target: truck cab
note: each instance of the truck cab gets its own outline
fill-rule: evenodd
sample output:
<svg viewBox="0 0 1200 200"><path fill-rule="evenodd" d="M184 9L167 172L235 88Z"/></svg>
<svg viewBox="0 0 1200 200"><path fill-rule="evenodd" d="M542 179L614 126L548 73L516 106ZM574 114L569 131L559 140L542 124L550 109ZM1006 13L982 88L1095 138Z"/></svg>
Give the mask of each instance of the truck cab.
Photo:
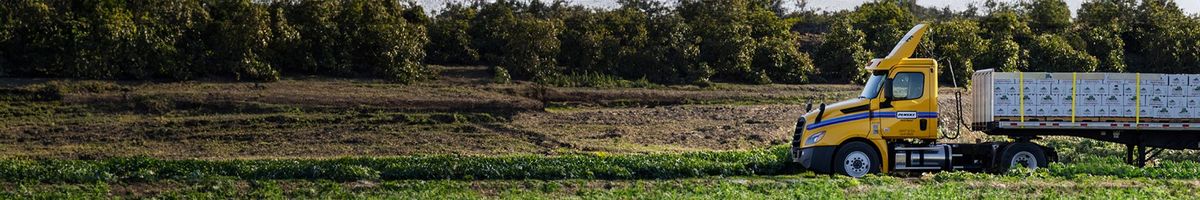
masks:
<svg viewBox="0 0 1200 200"><path fill-rule="evenodd" d="M1033 167L1045 166L1048 160L1045 148L1024 140L1014 143L954 144L936 143L939 138L938 108L938 62L929 58L911 58L928 28L924 23L914 27L902 38L887 57L872 60L863 68L870 75L858 97L827 105L821 103L816 109L810 104L807 112L798 119L792 142L792 159L805 168L818 172L860 177L872 173L885 173L895 170L940 170L996 168L993 163L1010 163L1003 166L1003 171L1014 165ZM1020 157L1001 158L1010 148L1020 151Z"/></svg>

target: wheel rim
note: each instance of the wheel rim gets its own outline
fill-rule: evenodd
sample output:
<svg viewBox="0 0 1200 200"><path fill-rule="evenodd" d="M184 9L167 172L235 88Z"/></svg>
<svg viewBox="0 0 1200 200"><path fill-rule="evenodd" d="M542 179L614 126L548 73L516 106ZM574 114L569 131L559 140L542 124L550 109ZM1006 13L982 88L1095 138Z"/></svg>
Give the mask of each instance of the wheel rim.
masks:
<svg viewBox="0 0 1200 200"><path fill-rule="evenodd" d="M860 151L855 151L848 154L843 164L844 170L849 176L854 177L860 177L864 176L868 173L871 166L870 160L868 156L864 153Z"/></svg>
<svg viewBox="0 0 1200 200"><path fill-rule="evenodd" d="M1031 169L1037 169L1038 165L1036 157L1031 153L1026 151L1017 152L1013 157L1011 161L1010 166L1022 166Z"/></svg>

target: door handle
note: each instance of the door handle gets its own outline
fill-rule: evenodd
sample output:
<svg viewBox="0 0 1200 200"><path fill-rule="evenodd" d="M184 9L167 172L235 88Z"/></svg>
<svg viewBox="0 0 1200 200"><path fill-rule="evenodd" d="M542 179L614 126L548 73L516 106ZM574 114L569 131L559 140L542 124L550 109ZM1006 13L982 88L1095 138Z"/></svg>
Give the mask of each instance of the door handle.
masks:
<svg viewBox="0 0 1200 200"><path fill-rule="evenodd" d="M919 122L919 128L922 132L923 131L927 130L927 119L920 119Z"/></svg>

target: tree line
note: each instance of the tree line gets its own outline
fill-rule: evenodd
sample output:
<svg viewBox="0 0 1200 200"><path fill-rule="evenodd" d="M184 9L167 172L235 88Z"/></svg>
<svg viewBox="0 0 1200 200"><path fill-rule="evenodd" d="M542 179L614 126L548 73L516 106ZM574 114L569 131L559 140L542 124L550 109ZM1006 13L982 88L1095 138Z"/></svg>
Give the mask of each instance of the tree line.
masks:
<svg viewBox="0 0 1200 200"><path fill-rule="evenodd" d="M185 80L212 77L251 81L274 81L282 74L381 78L405 83L431 78L435 72L425 65L486 65L499 78L544 82L565 76L597 76L671 84L706 84L713 81L747 83L842 83L862 81L867 60L885 56L904 32L919 22L934 25L917 56L939 58L943 84L966 84L973 69L994 68L1005 71L1038 71L1200 73L1200 17L1186 15L1172 0L1088 0L1073 14L1062 0L1035 0L1018 3L990 2L961 11L922 7L910 1L880 0L864 4L852 10L828 12L805 9L787 9L782 0L680 0L668 3L646 0L619 0L617 7L609 9L590 8L561 1L504 1L448 4L429 15L414 2L387 0L295 0L273 1L229 0L17 0L0 2L0 76L151 80Z"/></svg>
<svg viewBox="0 0 1200 200"><path fill-rule="evenodd" d="M429 42L425 32L426 17L423 10L414 4L391 1L281 1L266 3L244 0L14 0L0 2L0 73L10 76L27 77L55 77L97 79L166 80L186 80L209 77L228 78L247 81L275 81L282 74L303 74L376 77L405 82L426 78L431 74L422 62L425 56L423 48Z"/></svg>

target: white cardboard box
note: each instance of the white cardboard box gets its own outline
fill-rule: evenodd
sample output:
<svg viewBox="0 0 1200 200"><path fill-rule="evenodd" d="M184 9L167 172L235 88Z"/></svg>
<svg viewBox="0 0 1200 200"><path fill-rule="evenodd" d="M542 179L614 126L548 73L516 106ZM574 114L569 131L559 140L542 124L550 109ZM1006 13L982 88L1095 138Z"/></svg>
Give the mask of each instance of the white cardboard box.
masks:
<svg viewBox="0 0 1200 200"><path fill-rule="evenodd" d="M1122 107L1121 111L1120 112L1122 117L1133 117L1135 113L1134 109L1136 109L1133 107Z"/></svg>
<svg viewBox="0 0 1200 200"><path fill-rule="evenodd" d="M1186 102L1185 103L1185 107L1190 108L1200 108L1200 97L1185 97Z"/></svg>
<svg viewBox="0 0 1200 200"><path fill-rule="evenodd" d="M996 116L1014 116L1009 114L1008 113L1008 109L1005 107L996 106L994 109L994 113L992 113Z"/></svg>
<svg viewBox="0 0 1200 200"><path fill-rule="evenodd" d="M1165 98L1167 97L1165 97L1153 95L1143 95L1141 99L1142 106L1145 107L1165 107L1167 102Z"/></svg>
<svg viewBox="0 0 1200 200"><path fill-rule="evenodd" d="M1101 95L1091 94L1084 94L1082 95L1078 95L1076 100L1076 104L1078 105L1087 106L1095 106L1099 105L1103 102L1103 98L1105 98Z"/></svg>
<svg viewBox="0 0 1200 200"><path fill-rule="evenodd" d="M1166 107L1171 108L1182 108L1186 107L1186 97L1167 97L1166 100Z"/></svg>
<svg viewBox="0 0 1200 200"><path fill-rule="evenodd" d="M1136 90L1138 86L1136 85L1137 81L1135 80L1124 80L1122 86L1122 94L1125 95L1133 96L1138 94Z"/></svg>
<svg viewBox="0 0 1200 200"><path fill-rule="evenodd" d="M1105 95L1101 103L1105 105L1120 106L1125 99L1121 95L1109 94L1110 95Z"/></svg>
<svg viewBox="0 0 1200 200"><path fill-rule="evenodd" d="M1139 112L1138 116L1134 116L1136 117L1140 116L1142 118L1154 118L1155 116L1155 108L1153 107L1140 107L1138 112Z"/></svg>
<svg viewBox="0 0 1200 200"><path fill-rule="evenodd" d="M1168 92L1168 96L1176 97L1180 97L1189 96L1190 94L1190 86L1183 85L1179 85L1177 86L1168 86L1169 91Z"/></svg>
<svg viewBox="0 0 1200 200"><path fill-rule="evenodd" d="M1193 86L1188 86L1188 93L1186 96L1196 97L1200 97L1200 85L1191 85Z"/></svg>
<svg viewBox="0 0 1200 200"><path fill-rule="evenodd" d="M1019 92L1018 87L1017 80L1013 79L994 79L993 82L996 91L994 92L997 94L1018 94Z"/></svg>
<svg viewBox="0 0 1200 200"><path fill-rule="evenodd" d="M1009 94L995 94L994 97L993 101L995 106L1012 106L1019 105L1019 103L1017 95Z"/></svg>
<svg viewBox="0 0 1200 200"><path fill-rule="evenodd" d="M1170 74L1166 75L1169 87L1170 86L1185 86L1189 85L1189 75L1185 74Z"/></svg>
<svg viewBox="0 0 1200 200"><path fill-rule="evenodd" d="M1107 94L1106 90L1101 89L1106 85L1102 79L1080 79L1076 84L1077 90L1076 94ZM1105 92L1100 92L1103 90Z"/></svg>
<svg viewBox="0 0 1200 200"><path fill-rule="evenodd" d="M1096 117L1096 108L1091 106L1081 106L1076 108L1079 110L1076 113L1076 117Z"/></svg>
<svg viewBox="0 0 1200 200"><path fill-rule="evenodd" d="M1153 107L1154 114L1153 114L1155 118L1172 118L1173 116L1170 109L1169 108L1161 107Z"/></svg>
<svg viewBox="0 0 1200 200"><path fill-rule="evenodd" d="M1137 101L1136 96L1132 95L1123 95L1118 97L1122 100L1121 101L1118 105L1124 107L1133 107L1137 106Z"/></svg>
<svg viewBox="0 0 1200 200"><path fill-rule="evenodd" d="M1102 106L1097 107L1097 112L1096 117L1109 117L1118 115L1120 113L1114 108L1118 108L1116 107L1106 105L1102 105Z"/></svg>
<svg viewBox="0 0 1200 200"><path fill-rule="evenodd" d="M1192 110L1191 109L1183 108L1168 108L1166 109L1170 112L1166 114L1169 116L1166 118L1192 118L1192 113L1191 115Z"/></svg>

